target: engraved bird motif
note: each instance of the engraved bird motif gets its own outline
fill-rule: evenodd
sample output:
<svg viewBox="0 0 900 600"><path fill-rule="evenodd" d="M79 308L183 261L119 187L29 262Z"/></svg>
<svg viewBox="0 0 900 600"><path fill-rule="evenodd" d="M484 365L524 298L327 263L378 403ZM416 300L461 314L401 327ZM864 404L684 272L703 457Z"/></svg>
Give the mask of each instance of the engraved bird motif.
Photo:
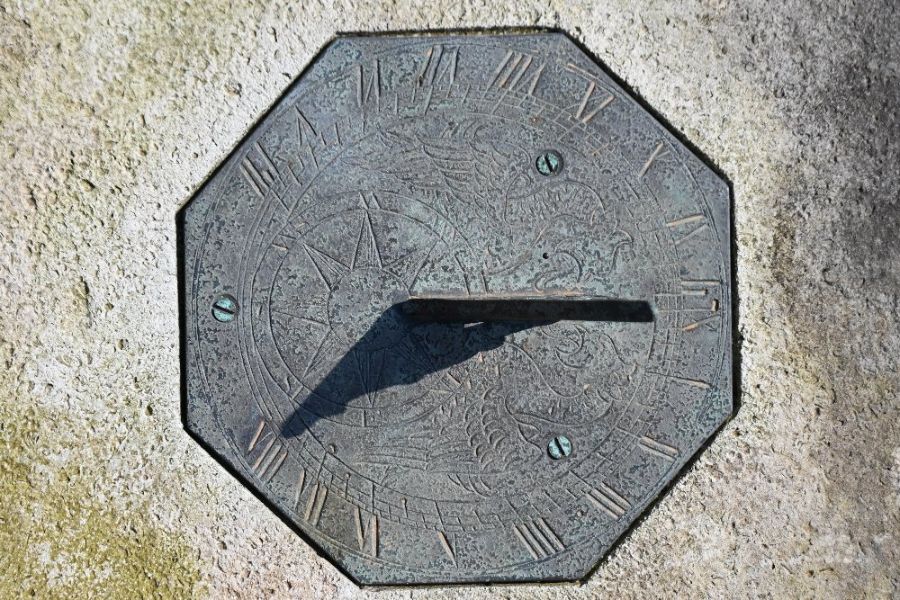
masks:
<svg viewBox="0 0 900 600"><path fill-rule="evenodd" d="M482 267L487 274L507 275L533 289L572 286L606 277L632 249L633 236L621 226L619 217L606 208L607 204L597 191L584 184L566 177L559 179L543 177L534 170L534 157L520 142L529 136L522 125L471 120L451 123L435 135L388 129L377 134L375 145L346 158L355 167L366 171L369 184L375 187L404 187L437 208L461 228L477 221L478 243L483 250ZM538 255L545 254L543 264L534 266L535 250ZM524 231L534 231L530 240L520 239ZM504 287L504 282L497 280L496 289L522 289ZM530 272L512 274L522 265Z"/></svg>
<svg viewBox="0 0 900 600"><path fill-rule="evenodd" d="M506 207L511 201L534 194L545 184L533 170L533 157L520 145L524 130L521 126L468 119L460 123L452 122L445 125L442 130L433 133L403 131L398 129L386 130L379 133L372 144L345 159L356 168L367 171L366 181L388 188L405 188L428 201L439 204L456 223L463 224L473 219L495 223L502 220Z"/></svg>
<svg viewBox="0 0 900 600"><path fill-rule="evenodd" d="M409 469L446 474L450 482L470 492L485 495L512 471L526 467L542 457L540 419L519 411L509 399L534 387L535 373L532 365L510 359L510 355L522 352L504 341L517 332L531 328L532 324L497 324L472 325L460 354L471 358L451 366L449 379L458 383L456 389L427 417L418 422L415 436L409 436L408 429L395 432L398 437L382 439L381 447L372 447L360 461L380 465L384 483L407 476ZM414 463L389 460L390 448L403 445L417 457Z"/></svg>
<svg viewBox="0 0 900 600"><path fill-rule="evenodd" d="M468 492L486 496L514 484L515 473L532 468L545 458L547 432L564 426L570 431L596 426L629 384L637 368L637 357L619 348L612 336L599 332L586 333L581 324L555 323L530 330L531 336L537 335L541 343L532 342L528 351L524 348L526 336L509 336L503 344L491 348L479 341L483 349L473 359L454 368L452 377L460 382L460 393L422 424L417 441L417 453L422 461L416 466L432 473L445 473L452 484ZM607 384L602 390L585 385L581 377L586 372L606 374ZM551 381L542 370L551 364L562 368ZM393 476L403 477L400 469Z"/></svg>
<svg viewBox="0 0 900 600"><path fill-rule="evenodd" d="M597 192L580 183L567 181L549 185L538 191L534 197L530 213L507 215L507 220L514 226L524 222L541 223L524 249L512 257L497 255L494 268L486 272L495 287L524 284L536 291L552 289L591 289L595 292L633 251L633 236L620 225L620 220L614 212L605 210L605 204ZM558 207L566 207L564 212Z"/></svg>
<svg viewBox="0 0 900 600"><path fill-rule="evenodd" d="M520 143L530 137L522 125L473 120L442 125L436 132L388 129L373 135L372 142L342 159L361 171L369 188L415 196L458 227L478 233L470 252L480 263L465 266L482 272L485 288L496 290L599 289L632 245L632 238L596 191L573 179L544 177L535 170L533 151ZM469 331L460 354L468 359L448 369L461 385L428 416L418 421L416 435L410 436L407 428L378 440L386 450L403 444L416 459L399 464L391 452L374 446L357 460L376 465L384 484L407 477L410 469L446 474L448 481L461 490L485 496L514 483L515 474L546 459L546 432L561 423L586 425L606 412L615 393L585 387L579 372L597 367L610 374L610 387L626 381L633 369L620 358L609 335L589 342L583 331L536 328L520 337L492 325ZM556 365L554 374L542 372L549 364ZM445 367L456 361L431 359Z"/></svg>

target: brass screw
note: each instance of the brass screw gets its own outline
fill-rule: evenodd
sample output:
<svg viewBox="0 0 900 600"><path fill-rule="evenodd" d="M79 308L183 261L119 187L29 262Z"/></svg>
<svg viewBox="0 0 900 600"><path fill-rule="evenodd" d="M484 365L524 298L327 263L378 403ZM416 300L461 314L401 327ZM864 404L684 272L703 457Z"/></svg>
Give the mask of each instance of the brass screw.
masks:
<svg viewBox="0 0 900 600"><path fill-rule="evenodd" d="M572 453L572 445L570 440L564 435L558 435L551 440L548 444L548 454L555 460L567 457Z"/></svg>
<svg viewBox="0 0 900 600"><path fill-rule="evenodd" d="M213 316L217 321L225 323L231 322L235 317L238 311L238 307L236 299L229 295L225 294L220 296L212 305L212 312Z"/></svg>
<svg viewBox="0 0 900 600"><path fill-rule="evenodd" d="M540 154L536 160L535 165L539 173L545 176L549 176L557 174L562 169L562 158L559 153L553 150L549 150Z"/></svg>

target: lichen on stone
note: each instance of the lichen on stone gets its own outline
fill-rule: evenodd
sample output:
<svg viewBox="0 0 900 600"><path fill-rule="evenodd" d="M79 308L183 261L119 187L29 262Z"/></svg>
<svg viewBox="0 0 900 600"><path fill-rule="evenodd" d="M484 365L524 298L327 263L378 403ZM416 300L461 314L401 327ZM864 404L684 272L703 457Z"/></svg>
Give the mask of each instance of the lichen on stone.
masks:
<svg viewBox="0 0 900 600"><path fill-rule="evenodd" d="M200 576L196 554L184 540L154 523L153 517L137 507L125 514L103 501L103 481L90 480L89 470L64 462L64 450L53 450L47 438L54 435L52 419L30 406L26 394L18 394L20 404L0 403L0 508L0 598L32 597L69 599L80 598L185 598L197 593ZM9 399L11 377L4 376L3 395Z"/></svg>

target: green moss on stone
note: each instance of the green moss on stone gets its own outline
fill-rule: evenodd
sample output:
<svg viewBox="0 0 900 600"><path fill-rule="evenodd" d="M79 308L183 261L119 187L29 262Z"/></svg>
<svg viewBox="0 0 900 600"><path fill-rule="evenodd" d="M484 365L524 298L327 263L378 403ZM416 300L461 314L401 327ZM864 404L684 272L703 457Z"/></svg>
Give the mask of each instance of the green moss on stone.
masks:
<svg viewBox="0 0 900 600"><path fill-rule="evenodd" d="M77 466L60 465L40 450L49 447L42 441L51 433L46 418L33 408L15 409L13 403L0 403L0 568L0 598L186 598L198 594L200 575L197 558L188 543L155 524L152 516L136 508L124 514L108 505L99 495L101 486L92 484Z"/></svg>

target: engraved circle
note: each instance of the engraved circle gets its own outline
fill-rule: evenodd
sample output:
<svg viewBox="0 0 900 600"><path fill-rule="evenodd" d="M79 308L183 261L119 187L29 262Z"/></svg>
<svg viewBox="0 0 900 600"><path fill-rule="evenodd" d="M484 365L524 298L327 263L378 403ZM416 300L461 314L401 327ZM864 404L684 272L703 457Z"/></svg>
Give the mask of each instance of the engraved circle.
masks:
<svg viewBox="0 0 900 600"><path fill-rule="evenodd" d="M227 200L208 214L197 262L185 266L196 280L187 295L209 323L209 298L231 289L242 307L231 326L197 326L201 376L229 451L216 447L251 483L350 572L380 573L374 579L437 581L530 577L546 565L574 564L568 558L609 545L708 434L720 414L727 377L729 279L720 237L728 233L708 205L709 177L636 103L573 50L557 54L525 37L450 37L435 43L429 38L337 43L238 150L225 185L209 186ZM604 298L647 300L654 308L653 322L410 324L392 310L400 294L480 296L499 293L592 295ZM552 147L560 161L537 161Z"/></svg>
<svg viewBox="0 0 900 600"><path fill-rule="evenodd" d="M347 425L357 408L365 425L357 434L361 453L336 454L348 471L386 490L443 503L473 503L499 510L498 498L521 496L523 477L532 481L526 497L550 491L575 461L551 471L541 470L546 454L546 437L553 424L564 423L583 434L586 449L600 446L642 382L637 356L647 353L648 337L631 335L633 327L561 324L537 326L506 335L496 327L475 328L459 338L435 326L404 332L394 315L384 312L394 291L402 287L395 275L376 276L400 256L385 245L387 240L400 241L411 227L399 225L437 213L465 238L459 244L442 240L443 248L415 266L419 277L407 291L433 290L442 293L472 293L471 287L514 291L580 287L589 290L614 276L620 251L627 239L621 218L596 191L618 188L605 170L597 171L579 139L566 146L571 165L564 177L547 180L535 172L530 158L558 137L552 126L527 124L524 115L515 119L488 116L462 101L449 127L439 111L420 119L383 122L381 131L357 140L308 188L307 195L322 198L323 215L309 224L302 241L309 259L295 263L306 267L306 298L316 279L328 287L328 322L350 352L334 351L328 366L314 371L299 364L292 368L320 396L324 381L342 380L343 390L325 385L326 407L308 434L323 439L341 434L322 431L330 421ZM402 465L393 459L393 448L409 435L404 424L431 414L421 425L423 434L444 436L419 451L420 461ZM368 189L372 206L360 207L359 174L381 173L380 189ZM429 251L435 238L408 236L405 255ZM322 340L293 338L280 346L322 348ZM482 156L469 177L452 176L469 158ZM379 352L403 338L412 341L405 353ZM374 377L360 372L360 359L376 364ZM466 379L469 389L447 389L446 382ZM541 224L529 237L516 236L515 230ZM429 197L407 201L402 194L420 195L429 189ZM273 293L273 302L291 304ZM457 272L454 280L446 278L448 270ZM459 415L452 407L467 406Z"/></svg>

